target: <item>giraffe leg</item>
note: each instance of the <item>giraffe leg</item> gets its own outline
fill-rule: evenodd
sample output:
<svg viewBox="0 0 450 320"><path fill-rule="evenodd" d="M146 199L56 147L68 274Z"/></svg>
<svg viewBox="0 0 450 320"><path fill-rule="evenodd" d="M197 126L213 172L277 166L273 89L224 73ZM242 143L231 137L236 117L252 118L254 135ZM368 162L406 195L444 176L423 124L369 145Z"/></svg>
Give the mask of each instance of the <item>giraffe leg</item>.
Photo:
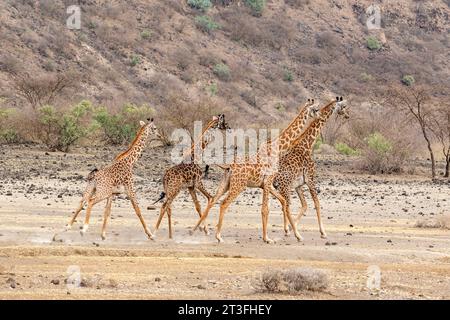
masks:
<svg viewBox="0 0 450 320"><path fill-rule="evenodd" d="M143 227L145 232L149 239L153 239L153 235L149 229L148 229L144 219L142 215L136 199L135 196L134 189L132 183L130 183L126 188L127 193L130 200L134 209L136 214L138 217Z"/></svg>
<svg viewBox="0 0 450 320"><path fill-rule="evenodd" d="M194 187L189 187L188 189L194 203L196 211L201 219L202 214L201 213L201 207L196 194L195 189ZM203 229L206 235L209 235L209 232L205 223L203 225ZM209 199L208 200L209 202Z"/></svg>
<svg viewBox="0 0 450 320"><path fill-rule="evenodd" d="M265 186L263 189L263 197L261 210L262 218L263 237L263 241L270 244L274 243L274 241L268 237L267 232L267 228L269 209L268 205L269 201L269 189Z"/></svg>
<svg viewBox="0 0 450 320"><path fill-rule="evenodd" d="M87 231L89 227L89 224L91 212L94 205L106 199L112 195L107 194L109 195L100 196L96 196L90 199L88 203L88 205L86 211L85 221L82 228L80 232L82 236L83 235L87 232Z"/></svg>
<svg viewBox="0 0 450 320"><path fill-rule="evenodd" d="M71 219L62 232L56 233L54 235L52 240L55 241L57 237L60 233L68 231L71 229L79 214L83 209L85 203L87 203L94 193L96 187L92 186L88 185L88 186L84 192L81 200Z"/></svg>
<svg viewBox="0 0 450 320"><path fill-rule="evenodd" d="M230 190L225 198L222 202L220 206L219 220L217 225L216 228L216 239L217 239L219 243L224 241L223 240L221 236L221 230L223 222L224 215L226 211L229 206L233 201L245 188L245 183L241 183L236 185L232 185L232 183L230 180Z"/></svg>
<svg viewBox="0 0 450 320"><path fill-rule="evenodd" d="M319 226L319 229L321 234L321 238L327 239L327 235L325 231L321 220L321 216L320 205L317 193L313 176L310 176L307 182L307 185L309 189L312 199L313 199L316 212Z"/></svg>
<svg viewBox="0 0 450 320"><path fill-rule="evenodd" d="M107 203L105 207L103 223L102 230L102 235L101 233L102 240L105 240L106 238L106 227L108 219L110 216L111 212L112 200L112 196L111 196L107 199Z"/></svg>
<svg viewBox="0 0 450 320"><path fill-rule="evenodd" d="M160 214L156 223L153 233L153 234L155 237L158 230L167 207L167 200L166 200L161 207L160 212Z"/></svg>
<svg viewBox="0 0 450 320"><path fill-rule="evenodd" d="M210 202L209 200L207 206L201 216L197 223L194 227L192 231L193 232L202 224L207 217L211 208L229 188L230 184L230 174L226 173L222 179L221 183L218 188L216 193Z"/></svg>
<svg viewBox="0 0 450 320"><path fill-rule="evenodd" d="M305 215L306 215L307 208L307 204L304 193L302 187L302 185L300 185L295 188L295 189L299 197L301 204L300 212L296 218L295 224L296 222L297 226L301 218Z"/></svg>
<svg viewBox="0 0 450 320"><path fill-rule="evenodd" d="M295 221L292 216L290 210L290 205L289 207L290 202L289 189L282 190L282 192L278 193L277 191L272 188L271 193L273 195L279 200L282 206L283 210L284 223L285 223L284 227L285 231L286 232L286 230L289 232L289 227L287 224L287 220L291 226L298 241L303 241L303 238L298 231L296 226ZM288 236L289 233L286 233Z"/></svg>
<svg viewBox="0 0 450 320"><path fill-rule="evenodd" d="M167 209L168 222L169 234L169 238L172 239L173 235L172 227L171 212L172 214L171 209L170 205Z"/></svg>

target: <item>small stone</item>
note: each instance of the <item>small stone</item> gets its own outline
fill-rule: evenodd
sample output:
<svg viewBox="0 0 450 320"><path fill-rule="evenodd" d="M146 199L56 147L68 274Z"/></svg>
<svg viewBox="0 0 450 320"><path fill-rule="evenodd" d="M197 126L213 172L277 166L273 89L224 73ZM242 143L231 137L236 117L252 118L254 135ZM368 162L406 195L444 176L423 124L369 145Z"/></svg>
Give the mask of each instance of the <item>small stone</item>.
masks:
<svg viewBox="0 0 450 320"><path fill-rule="evenodd" d="M155 282L160 282L161 280L161 278L157 277L153 280L155 280Z"/></svg>
<svg viewBox="0 0 450 320"><path fill-rule="evenodd" d="M198 289L205 290L206 288L206 287L200 284L196 286Z"/></svg>
<svg viewBox="0 0 450 320"><path fill-rule="evenodd" d="M59 285L60 284L60 280L58 279L55 279L51 280L51 283L55 285Z"/></svg>

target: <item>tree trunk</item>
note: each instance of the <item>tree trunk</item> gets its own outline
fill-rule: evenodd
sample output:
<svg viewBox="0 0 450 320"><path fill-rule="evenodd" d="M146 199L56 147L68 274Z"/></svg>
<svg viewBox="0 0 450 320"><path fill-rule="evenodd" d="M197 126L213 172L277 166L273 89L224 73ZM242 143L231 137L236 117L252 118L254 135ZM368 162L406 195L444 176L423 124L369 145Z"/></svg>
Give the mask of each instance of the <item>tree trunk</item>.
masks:
<svg viewBox="0 0 450 320"><path fill-rule="evenodd" d="M434 180L436 176L435 165L435 160L433 151L431 146L431 142L427 135L425 127L422 124L422 130L424 138L425 139L427 143L427 147L430 155L431 163L432 179Z"/></svg>
<svg viewBox="0 0 450 320"><path fill-rule="evenodd" d="M449 154L446 158L446 164L444 177L449 178L450 176L450 156Z"/></svg>

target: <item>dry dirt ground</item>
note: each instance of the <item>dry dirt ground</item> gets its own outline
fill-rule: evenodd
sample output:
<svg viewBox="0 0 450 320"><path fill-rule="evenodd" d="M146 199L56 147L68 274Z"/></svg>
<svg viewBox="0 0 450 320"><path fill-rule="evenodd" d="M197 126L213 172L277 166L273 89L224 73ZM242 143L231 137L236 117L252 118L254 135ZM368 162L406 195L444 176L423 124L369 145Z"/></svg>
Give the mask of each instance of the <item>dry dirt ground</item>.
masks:
<svg viewBox="0 0 450 320"><path fill-rule="evenodd" d="M0 147L0 299L65 299L142 298L175 299L179 298L210 299L450 299L450 230L415 228L416 220L431 219L450 212L450 188L448 183L432 183L424 176L373 176L352 171L343 159L332 157L319 157L319 182L321 203L328 239L321 239L310 198L308 212L300 227L305 242L299 244L293 236L283 236L281 210L275 200L271 200L270 233L276 244L268 245L261 241L260 190L248 189L230 208L225 218L223 233L225 243L217 245L213 235L207 236L199 232L190 236L189 229L198 218L186 191L174 203L173 214L175 235L173 241L168 239L166 218L155 241L147 240L130 204L123 198L115 200L105 242L100 239L101 220L104 204L94 207L89 231L83 238L78 231L83 215L73 229L61 236L61 241L52 242L52 235L66 224L78 201L85 184L84 178L93 167L107 163L117 151L107 148L77 149L68 154L46 152L37 146ZM295 295L259 293L253 288L254 280L267 268L293 268L300 265L324 270L329 278L329 287L323 292L307 292ZM149 148L136 168L137 192L147 225L153 227L159 211L159 205L151 206L161 191L162 170L169 166L169 149ZM373 291L367 290L368 267L374 265L381 269L381 290ZM64 281L72 275L73 268L80 268L82 282L79 288L68 287ZM217 183L219 172L214 170L206 185L212 192ZM218 209L215 205L208 220L211 231L217 220ZM294 212L298 210L298 198L294 196Z"/></svg>

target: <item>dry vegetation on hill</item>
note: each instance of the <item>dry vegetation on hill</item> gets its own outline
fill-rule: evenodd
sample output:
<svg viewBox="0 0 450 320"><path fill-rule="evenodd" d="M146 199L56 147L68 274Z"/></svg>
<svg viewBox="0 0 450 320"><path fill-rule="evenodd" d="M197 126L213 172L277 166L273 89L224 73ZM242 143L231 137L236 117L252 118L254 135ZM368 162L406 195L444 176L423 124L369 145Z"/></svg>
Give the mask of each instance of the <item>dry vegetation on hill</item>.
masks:
<svg viewBox="0 0 450 320"><path fill-rule="evenodd" d="M30 132L30 127L40 126L36 109L48 104L54 105L56 114L87 99L95 106L104 105L113 113L122 112L125 104L132 104L142 112L149 108L164 121L163 127L168 131L177 124L171 121L175 102L187 111L190 104L198 105L197 110L211 103L227 112L235 127L247 125L250 119L257 126L261 124L283 125L308 96L324 101L337 93L350 99L354 122L346 124L331 122L321 137L329 144L343 143L351 149L360 148L372 133L381 132L394 145L408 153L418 146L425 149L418 127L411 127L402 115L384 105L386 91L392 87L412 85L430 90L430 105L443 103L448 95L449 63L449 2L444 0L426 1L375 1L381 8L382 26L381 30L369 31L366 26L366 8L374 1L356 0L325 0L213 1L211 6L202 10L189 5L197 1L167 0L163 1L47 0L8 0L0 2L0 82L2 141L36 140L36 132ZM77 3L81 8L81 30L69 30L66 26L66 7ZM400 120L392 127L383 120L387 117ZM23 118L35 125L22 126ZM190 112L194 115L202 114L206 118L208 112ZM263 4L260 9L248 3ZM7 127L5 122L14 123L13 128ZM65 79L62 86L57 79Z"/></svg>

